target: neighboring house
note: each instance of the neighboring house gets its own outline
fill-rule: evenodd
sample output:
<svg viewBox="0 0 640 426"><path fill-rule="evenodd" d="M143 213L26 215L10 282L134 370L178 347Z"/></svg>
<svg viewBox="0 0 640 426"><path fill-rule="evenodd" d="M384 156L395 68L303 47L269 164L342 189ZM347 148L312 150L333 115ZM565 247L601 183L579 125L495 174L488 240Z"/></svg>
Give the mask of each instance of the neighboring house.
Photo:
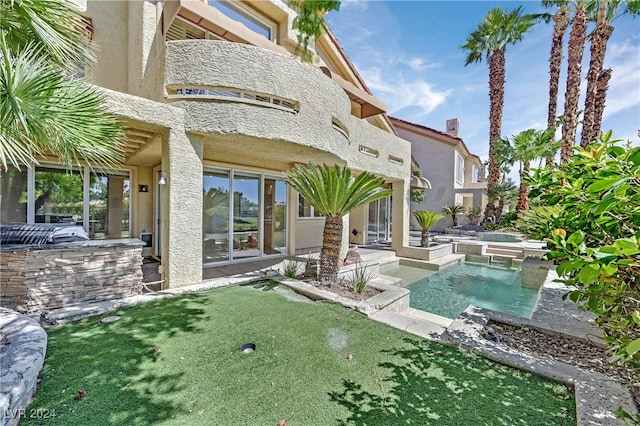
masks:
<svg viewBox="0 0 640 426"><path fill-rule="evenodd" d="M316 41L317 62L311 65L296 58L297 32L291 28L297 13L280 0L258 1L143 0L127 1L75 0L90 22L88 29L97 47L98 62L85 70L87 79L104 90L109 110L121 117L127 128L126 161L121 170L92 173L86 166L67 174L56 158L44 158L38 166L11 170L6 174L23 202L15 209L2 205L2 222L81 222L92 238L144 237L153 244L144 253L161 256L165 288L201 282L204 268L227 263L308 252L321 247L324 220L283 181L283 173L298 163L321 163L347 165L356 172L369 170L384 178L393 189L393 197L364 206L345 218L344 251L351 235L354 243L391 238L390 216L393 211L393 247L407 246L411 157L411 145L398 137L385 114L384 103L373 97L330 31ZM47 182L60 183L46 190ZM350 233L355 229L361 231L356 237Z"/></svg>
<svg viewBox="0 0 640 426"><path fill-rule="evenodd" d="M465 211L477 205L485 207L487 202L486 189L482 162L478 156L470 153L464 142L458 135L459 123L457 119L447 120L447 132L439 131L428 127L396 118L390 117L392 123L396 129L400 137L410 142L412 154L418 164L424 176L431 183L431 189L425 191L425 201L419 204L411 203L411 210L428 210L440 212L445 205L459 205L464 207ZM445 216L432 229L438 231L452 225L450 216ZM458 219L460 224L466 223L465 215L459 215ZM412 217L411 229L419 229Z"/></svg>

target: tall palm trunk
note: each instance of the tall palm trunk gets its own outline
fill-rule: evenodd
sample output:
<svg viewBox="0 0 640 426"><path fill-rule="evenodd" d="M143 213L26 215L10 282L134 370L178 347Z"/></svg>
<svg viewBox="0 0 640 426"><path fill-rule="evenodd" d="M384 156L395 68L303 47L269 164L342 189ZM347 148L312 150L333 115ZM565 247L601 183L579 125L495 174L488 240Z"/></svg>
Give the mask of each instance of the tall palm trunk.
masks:
<svg viewBox="0 0 640 426"><path fill-rule="evenodd" d="M499 183L500 179L500 165L498 157L498 146L501 136L501 128L504 99L505 73L505 59L504 52L498 49L494 50L489 60L490 114L490 130L489 139L490 143L489 152L489 167L487 191L490 195L493 187ZM485 221L490 220L497 221L497 214L495 206L495 197L490 197L485 212Z"/></svg>
<svg viewBox="0 0 640 426"><path fill-rule="evenodd" d="M328 286L337 281L339 266L339 262L342 238L343 224L342 216L326 215L323 233L323 244L320 255L320 269L319 276L321 284Z"/></svg>
<svg viewBox="0 0 640 426"><path fill-rule="evenodd" d="M582 133L581 146L584 148L595 139L600 131L600 127L595 127L596 118L598 91L598 84L600 76L603 71L603 66L607 44L610 37L614 29L606 20L607 1L600 0L599 5L596 27L591 37L590 56L590 63L587 78L587 84Z"/></svg>
<svg viewBox="0 0 640 426"><path fill-rule="evenodd" d="M565 96L564 115L562 130L562 143L560 160L561 164L565 164L569 159L572 154L575 143L578 120L578 105L580 92L581 74L581 63L583 55L586 38L587 24L585 10L583 6L577 5L569 40L568 57L568 66L567 83Z"/></svg>
<svg viewBox="0 0 640 426"><path fill-rule="evenodd" d="M556 124L557 108L557 101L559 89L559 81L561 69L563 40L569 21L569 14L565 6L561 6L559 10L553 15L554 25L554 29L549 62L550 66L548 120L548 129L555 128ZM549 165L555 161L551 154L546 160L546 164ZM553 140L549 142L553 143Z"/></svg>
<svg viewBox="0 0 640 426"><path fill-rule="evenodd" d="M605 106L609 80L610 80L612 72L610 68L602 71L598 78L596 94L595 107L594 119L593 124L593 128L595 133L594 138L598 136L600 133L603 115L604 110Z"/></svg>
<svg viewBox="0 0 640 426"><path fill-rule="evenodd" d="M528 209L529 192L530 188L524 181L524 177L529 174L530 166L530 162L526 161L522 163L522 167L520 171L520 177L519 196L518 203L516 209L519 215L524 211Z"/></svg>

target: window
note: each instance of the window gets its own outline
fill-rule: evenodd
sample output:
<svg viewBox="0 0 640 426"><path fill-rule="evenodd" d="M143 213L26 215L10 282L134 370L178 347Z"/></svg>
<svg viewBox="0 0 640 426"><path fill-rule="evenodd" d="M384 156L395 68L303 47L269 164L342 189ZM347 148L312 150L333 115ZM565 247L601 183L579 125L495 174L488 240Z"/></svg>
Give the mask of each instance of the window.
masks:
<svg viewBox="0 0 640 426"><path fill-rule="evenodd" d="M19 170L11 166L0 174L0 223L24 222L29 223L57 223L83 225L92 239L113 238L127 238L130 234L130 180L128 171L108 171L95 170L91 173L88 167L75 167L70 171L57 164L43 164L36 167Z"/></svg>
<svg viewBox="0 0 640 426"><path fill-rule="evenodd" d="M255 12L239 6L228 1L218 0L209 0L209 5L217 9L228 17L241 23L251 30L265 37L269 40L275 40L275 24L268 21L264 18L256 16Z"/></svg>
<svg viewBox="0 0 640 426"><path fill-rule="evenodd" d="M479 168L478 167L474 165L472 169L472 183L478 183L479 180L478 177Z"/></svg>
<svg viewBox="0 0 640 426"><path fill-rule="evenodd" d="M323 215L315 211L315 210L303 196L299 195L298 202L298 218L320 218L324 217Z"/></svg>
<svg viewBox="0 0 640 426"><path fill-rule="evenodd" d="M457 184L463 185L464 183L464 160L456 150L455 157L455 180Z"/></svg>

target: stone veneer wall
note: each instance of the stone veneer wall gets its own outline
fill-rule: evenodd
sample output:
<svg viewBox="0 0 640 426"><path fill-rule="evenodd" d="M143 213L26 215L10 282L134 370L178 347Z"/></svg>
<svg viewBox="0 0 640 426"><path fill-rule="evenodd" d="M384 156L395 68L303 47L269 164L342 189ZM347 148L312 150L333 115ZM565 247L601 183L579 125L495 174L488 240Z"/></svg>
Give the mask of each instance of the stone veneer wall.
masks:
<svg viewBox="0 0 640 426"><path fill-rule="evenodd" d="M115 240L93 241L79 245L72 243L59 247L47 247L42 249L10 252L5 249L0 255L0 305L28 315L39 314L41 311L82 302L99 301L140 294L142 290L142 248L144 244L138 240Z"/></svg>

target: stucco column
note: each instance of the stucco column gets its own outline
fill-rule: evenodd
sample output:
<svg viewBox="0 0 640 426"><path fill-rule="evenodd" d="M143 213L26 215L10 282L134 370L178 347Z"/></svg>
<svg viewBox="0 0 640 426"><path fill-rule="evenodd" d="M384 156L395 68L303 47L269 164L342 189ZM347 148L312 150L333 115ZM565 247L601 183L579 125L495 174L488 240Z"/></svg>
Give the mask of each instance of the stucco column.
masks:
<svg viewBox="0 0 640 426"><path fill-rule="evenodd" d="M403 247L408 246L409 238L410 207L409 188L409 184L410 180L408 178L404 180L396 181L392 183L393 194L392 199L392 249L398 251Z"/></svg>
<svg viewBox="0 0 640 426"><path fill-rule="evenodd" d="M340 259L343 260L345 259L350 243L349 244L350 226L350 214L346 214L343 218L342 242L341 246L340 255Z"/></svg>
<svg viewBox="0 0 640 426"><path fill-rule="evenodd" d="M202 165L203 145L201 141L186 135L182 129L170 129L168 136L163 140L162 171L167 175L167 182L162 189L162 259L165 283L164 288L178 287L202 282L202 177L203 169Z"/></svg>

